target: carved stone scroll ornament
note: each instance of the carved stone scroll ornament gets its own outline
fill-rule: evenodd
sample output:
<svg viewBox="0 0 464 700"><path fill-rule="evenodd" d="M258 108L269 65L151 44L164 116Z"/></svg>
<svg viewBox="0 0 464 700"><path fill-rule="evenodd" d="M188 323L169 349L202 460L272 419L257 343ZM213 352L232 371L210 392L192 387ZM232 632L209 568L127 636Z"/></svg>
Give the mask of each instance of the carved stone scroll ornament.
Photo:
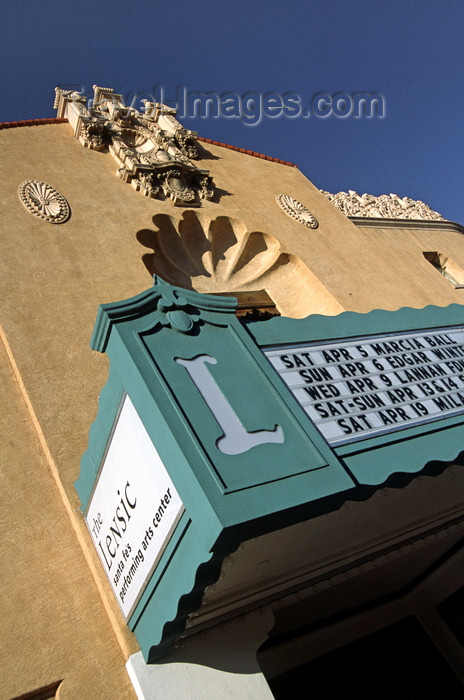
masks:
<svg viewBox="0 0 464 700"><path fill-rule="evenodd" d="M443 217L423 202L405 197L401 198L395 194L375 196L367 194L359 195L356 191L341 192L334 194L321 190L324 195L348 217L363 217L399 219L428 220L444 221Z"/></svg>
<svg viewBox="0 0 464 700"><path fill-rule="evenodd" d="M35 216L49 223L56 224L64 223L70 217L70 208L67 201L60 192L50 185L42 181L36 180L27 180L20 184L18 191L20 200L26 209Z"/></svg>
<svg viewBox="0 0 464 700"><path fill-rule="evenodd" d="M87 101L86 97L79 93L56 88L55 107L60 117L67 117L74 130L75 136L84 147L99 151L109 151L118 166L117 175L145 196L169 198L176 204L200 205L201 200L213 198L214 184L208 170L197 168L190 160L198 158L197 133L183 128L175 117L176 111L168 106L143 100L144 112L124 104L122 96L114 93L113 89L94 86L94 98Z"/></svg>
<svg viewBox="0 0 464 700"><path fill-rule="evenodd" d="M314 215L302 204L300 202L285 194L278 194L276 197L276 201L283 210L287 214L309 228L315 229L318 228L318 221Z"/></svg>

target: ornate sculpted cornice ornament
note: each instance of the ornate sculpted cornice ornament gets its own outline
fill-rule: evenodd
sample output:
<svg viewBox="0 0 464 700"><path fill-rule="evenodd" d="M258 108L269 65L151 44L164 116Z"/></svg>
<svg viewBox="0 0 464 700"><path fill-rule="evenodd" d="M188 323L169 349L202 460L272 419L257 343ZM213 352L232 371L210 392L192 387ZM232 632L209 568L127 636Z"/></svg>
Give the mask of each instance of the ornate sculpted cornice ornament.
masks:
<svg viewBox="0 0 464 700"><path fill-rule="evenodd" d="M203 199L211 199L214 194L214 184L208 170L198 168L190 162L198 157L197 132L184 129L175 117L176 110L162 104L143 100L144 112L125 106L122 96L115 93L112 89L94 86L94 96L91 101L79 93L56 88L55 108L59 117L67 117L74 130L74 135L84 147L110 153L118 164L117 175L145 196L171 198L176 205L199 205Z"/></svg>
<svg viewBox="0 0 464 700"><path fill-rule="evenodd" d="M315 229L318 228L319 223L315 216L301 203L293 198L285 194L279 194L275 196L277 202L284 212L301 223L309 228Z"/></svg>
<svg viewBox="0 0 464 700"><path fill-rule="evenodd" d="M162 326L167 326L180 333L189 333L199 321L200 315L198 309L190 306L188 301L179 290L166 284L163 280L155 277L155 286L158 285L159 289L159 296L157 296L157 309L160 314L159 324Z"/></svg>
<svg viewBox="0 0 464 700"><path fill-rule="evenodd" d="M341 192L334 194L321 190L324 195L348 217L363 217L400 219L445 221L443 217L423 202L405 197L401 198L395 194L375 196L367 194L359 195L356 191Z"/></svg>
<svg viewBox="0 0 464 700"><path fill-rule="evenodd" d="M21 183L18 189L19 198L23 205L30 213L39 218L50 223L55 224L65 223L70 215L70 208L67 201L60 192L50 185L42 181L36 180L28 180Z"/></svg>

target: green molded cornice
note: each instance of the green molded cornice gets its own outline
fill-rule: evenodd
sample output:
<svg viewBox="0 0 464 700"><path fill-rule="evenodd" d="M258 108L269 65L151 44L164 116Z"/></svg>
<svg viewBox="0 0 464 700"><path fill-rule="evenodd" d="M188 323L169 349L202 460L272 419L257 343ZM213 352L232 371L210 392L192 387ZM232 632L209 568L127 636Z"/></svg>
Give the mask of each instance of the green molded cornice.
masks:
<svg viewBox="0 0 464 700"><path fill-rule="evenodd" d="M345 339L356 336L398 332L464 324L464 305L452 304L446 307L441 307L430 305L420 309L404 307L395 311L389 311L378 309L366 313L344 312L336 316L312 315L303 319L295 319L276 317L262 323L244 322L251 335L260 346L298 342L310 342L335 339Z"/></svg>
<svg viewBox="0 0 464 700"><path fill-rule="evenodd" d="M154 311L159 312L158 322L162 326L169 325L178 332L187 333L193 330L195 324L204 312L234 313L238 303L237 298L203 294L195 291L173 286L167 283L155 274L152 288L124 301L105 304L100 306L91 341L91 348L100 352L105 352L113 324L127 322L144 316Z"/></svg>

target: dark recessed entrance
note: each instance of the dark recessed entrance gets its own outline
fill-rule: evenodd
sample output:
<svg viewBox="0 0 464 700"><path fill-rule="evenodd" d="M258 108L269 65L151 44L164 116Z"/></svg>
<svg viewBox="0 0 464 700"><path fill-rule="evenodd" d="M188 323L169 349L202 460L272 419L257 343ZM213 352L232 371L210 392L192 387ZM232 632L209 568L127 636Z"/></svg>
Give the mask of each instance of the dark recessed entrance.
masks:
<svg viewBox="0 0 464 700"><path fill-rule="evenodd" d="M464 689L448 665L416 619L411 617L305 664L268 682L276 700L284 700L310 697L315 693L323 693L324 697L349 697L351 691L357 699L388 698L415 700L442 698L449 700L463 700Z"/></svg>

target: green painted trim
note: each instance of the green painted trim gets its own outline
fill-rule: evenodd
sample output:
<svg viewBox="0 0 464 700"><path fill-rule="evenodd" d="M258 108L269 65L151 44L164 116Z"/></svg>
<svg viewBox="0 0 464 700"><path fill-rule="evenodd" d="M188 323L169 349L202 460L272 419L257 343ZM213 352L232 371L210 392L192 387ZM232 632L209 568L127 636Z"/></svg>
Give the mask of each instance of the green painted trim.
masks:
<svg viewBox="0 0 464 700"><path fill-rule="evenodd" d="M303 319L295 319L276 317L264 322L244 322L248 332L260 347L322 341L343 340L358 336L403 332L464 324L464 305L452 304L446 307L428 306L421 309L406 307L394 311L376 310L363 314L352 312L345 312L337 316L313 315Z"/></svg>
<svg viewBox="0 0 464 700"><path fill-rule="evenodd" d="M100 395L98 406L98 414L89 431L88 447L81 460L80 476L74 484L82 505L82 510L86 511L105 453L110 435L124 394L124 387L115 375L103 388Z"/></svg>
<svg viewBox="0 0 464 700"><path fill-rule="evenodd" d="M458 425L451 425L447 420L439 423L447 423L439 428L435 425L435 430L421 433L416 439L410 438L407 443L403 440L379 445L375 448L349 455L346 460L350 470L361 485L375 486L382 485L394 474L417 474L423 471L428 464L435 461L440 461L445 464L462 463L464 446L464 420L462 416Z"/></svg>
<svg viewBox="0 0 464 700"><path fill-rule="evenodd" d="M76 485L84 510L89 502L123 394L128 393L186 508L129 621L148 662L168 652L174 638L183 631L187 617L199 607L204 589L218 578L223 558L245 540L329 512L351 497L368 498L373 488L388 481L394 473L402 472L411 478L433 459L454 459L464 443L461 415L359 441L332 450L261 351L263 347L309 343L464 324L464 307L457 305L448 308L402 309L396 312L376 311L366 314L345 313L335 317L315 316L300 320L277 318L262 322L240 322L235 315L236 299L175 288L156 277L154 287L128 300L100 306L91 347L109 355L111 362L108 382L101 395L98 415L91 429L88 448L82 459L81 473ZM285 438L283 442L263 442L237 454L221 453L218 444L225 429L184 365L203 355L216 360L208 366L208 376L221 391L245 432L273 431L277 424Z"/></svg>
<svg viewBox="0 0 464 700"><path fill-rule="evenodd" d="M219 576L225 552L212 554L191 523L184 530L172 551L163 558L162 567L158 567L159 573L155 580L150 581L150 586L129 622L129 626L136 636L146 661L150 663L168 653L174 640L183 632L188 616L200 607L203 594L206 587L216 582Z"/></svg>
<svg viewBox="0 0 464 700"><path fill-rule="evenodd" d="M124 301L105 304L100 306L90 344L93 349L101 352L105 352L113 325L117 323L126 322L145 316L155 310L164 311L171 306L196 306L203 310L225 313L234 313L238 303L236 297L224 297L213 295L200 294L194 291L173 287L157 276L154 276L154 287Z"/></svg>

